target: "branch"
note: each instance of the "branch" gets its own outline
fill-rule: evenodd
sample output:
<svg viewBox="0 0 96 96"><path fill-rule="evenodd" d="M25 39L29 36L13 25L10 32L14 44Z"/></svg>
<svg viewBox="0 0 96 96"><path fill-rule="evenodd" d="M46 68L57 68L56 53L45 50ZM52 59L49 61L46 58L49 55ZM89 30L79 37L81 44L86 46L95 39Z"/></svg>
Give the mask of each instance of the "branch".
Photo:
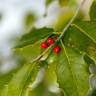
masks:
<svg viewBox="0 0 96 96"><path fill-rule="evenodd" d="M61 39L64 34L73 22L77 16L81 8L85 1L86 0L82 0L79 6L71 20L69 22L65 27L63 30L63 31L60 35L56 40L55 43ZM36 61L41 59L44 55L47 51L48 53L48 50L54 46L54 44L50 46L48 48L38 56L37 55L37 59L36 57L32 62L29 63L32 63ZM31 28L32 28L32 27L31 26Z"/></svg>
<svg viewBox="0 0 96 96"><path fill-rule="evenodd" d="M69 22L63 30L61 34L58 38L57 41L59 41L65 33L70 26L73 22L77 16L82 6L86 0L82 0L79 6L71 20Z"/></svg>
<svg viewBox="0 0 96 96"><path fill-rule="evenodd" d="M51 47L55 44L51 45L44 51L32 61L29 63L32 63L36 61L41 59L44 55L46 53L47 53L50 48L53 48Z"/></svg>

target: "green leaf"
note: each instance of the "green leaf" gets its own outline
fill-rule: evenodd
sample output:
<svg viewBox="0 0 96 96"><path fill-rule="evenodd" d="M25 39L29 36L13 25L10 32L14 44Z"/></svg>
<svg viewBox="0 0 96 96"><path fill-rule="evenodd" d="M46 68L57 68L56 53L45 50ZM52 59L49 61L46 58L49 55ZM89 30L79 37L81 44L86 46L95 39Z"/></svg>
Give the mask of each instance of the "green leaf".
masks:
<svg viewBox="0 0 96 96"><path fill-rule="evenodd" d="M33 22L37 19L36 18L32 12L28 12L25 17L25 21L24 19L26 28L30 26L32 26Z"/></svg>
<svg viewBox="0 0 96 96"><path fill-rule="evenodd" d="M32 28L32 30L28 33L23 35L20 39L16 47L22 47L28 45L33 44L38 41L38 40L43 39L48 36L52 34L53 31L54 33L54 30L50 28L39 28L41 29Z"/></svg>
<svg viewBox="0 0 96 96"><path fill-rule="evenodd" d="M12 79L14 73L15 74L21 67L24 66L19 64L19 66L14 69L11 70L11 71L4 74L0 74L0 94L2 90L2 87L5 90L10 80ZM0 95L1 96L1 94ZM3 87L4 87L4 88Z"/></svg>
<svg viewBox="0 0 96 96"><path fill-rule="evenodd" d="M40 46L42 41L41 39L40 41L39 41L34 44L25 46L26 47L19 48L15 48L14 50L14 54L18 56L20 56L18 57L22 59L26 62L30 62L34 60L39 54L40 56L41 51L42 51Z"/></svg>
<svg viewBox="0 0 96 96"><path fill-rule="evenodd" d="M61 6L61 7L66 6L71 6L69 7L76 6L77 2L76 0L58 0L58 1Z"/></svg>
<svg viewBox="0 0 96 96"><path fill-rule="evenodd" d="M96 74L95 76L96 72L95 74L91 75L91 77L89 81L92 88L90 94L90 96L96 96ZM95 67L96 69L96 66ZM95 69L95 71L96 71L96 70Z"/></svg>
<svg viewBox="0 0 96 96"><path fill-rule="evenodd" d="M56 31L62 31L68 22L69 22L73 15L73 13L74 12L70 11L59 15L56 21L56 25L55 23L54 28Z"/></svg>
<svg viewBox="0 0 96 96"><path fill-rule="evenodd" d="M2 89L0 91L0 96L7 96L8 89L8 85L4 85Z"/></svg>
<svg viewBox="0 0 96 96"><path fill-rule="evenodd" d="M5 74L0 76L0 91L2 88L2 86L7 85L10 80L12 77L13 76L13 72L11 73Z"/></svg>
<svg viewBox="0 0 96 96"><path fill-rule="evenodd" d="M96 22L86 21L78 21L80 22L76 22L73 24L72 25L67 31L65 34L64 39L65 45L73 47L75 49L81 51L79 52L83 52L90 56L92 60L93 59L96 63Z"/></svg>
<svg viewBox="0 0 96 96"><path fill-rule="evenodd" d="M62 51L57 58L58 59L57 62L57 64L58 62L56 71L57 75L57 80L59 84L60 88L62 88L66 96L87 96L87 93L89 89L89 80L88 82L89 77L88 66L89 68L88 64L86 64L83 58L83 55L82 55L77 51L70 47L65 47L63 43L62 44Z"/></svg>
<svg viewBox="0 0 96 96"><path fill-rule="evenodd" d="M92 20L96 20L96 1L94 1L91 6L89 14L90 14L90 17Z"/></svg>
<svg viewBox="0 0 96 96"><path fill-rule="evenodd" d="M35 62L36 63L30 64L24 64L24 66L15 74L14 75L14 76L10 82L9 81L8 88L8 92L6 96L24 96L21 94L23 94L25 90L26 92L26 88L27 88L29 83L33 81L35 79L35 75L37 75L33 72L35 72L37 73L36 69L37 71L38 67L36 64L39 64Z"/></svg>

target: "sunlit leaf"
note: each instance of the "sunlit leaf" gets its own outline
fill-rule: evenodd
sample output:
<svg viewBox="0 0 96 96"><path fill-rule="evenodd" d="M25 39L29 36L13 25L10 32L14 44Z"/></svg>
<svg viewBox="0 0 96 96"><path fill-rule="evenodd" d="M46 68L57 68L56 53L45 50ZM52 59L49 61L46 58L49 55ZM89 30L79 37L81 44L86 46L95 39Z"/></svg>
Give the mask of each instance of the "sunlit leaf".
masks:
<svg viewBox="0 0 96 96"><path fill-rule="evenodd" d="M72 13L71 11L66 13L61 13L58 17L56 21L56 23L54 27L55 30L58 31L62 31L68 22L69 22L73 15L73 11Z"/></svg>
<svg viewBox="0 0 96 96"><path fill-rule="evenodd" d="M83 52L90 56L95 62L96 60L96 22L86 21L80 21L82 22L77 22L70 27L65 34L64 38L65 44L65 45L73 47L75 49L81 51L79 52Z"/></svg>
<svg viewBox="0 0 96 96"><path fill-rule="evenodd" d="M32 63L34 64L26 64L15 74L14 75L12 79L9 83L8 86L8 91L7 96L22 96L23 93L28 86L28 84L34 80L35 76L34 75L34 71L37 72L35 69L36 69L39 67L35 64L37 63Z"/></svg>
<svg viewBox="0 0 96 96"><path fill-rule="evenodd" d="M34 44L30 45L20 48L15 48L14 50L14 54L18 56L20 57L18 58L22 58L26 63L26 61L29 62L33 60L39 55L40 55L41 51L41 49L40 45L42 41L41 39L40 41Z"/></svg>
<svg viewBox="0 0 96 96"><path fill-rule="evenodd" d="M61 54L56 58L58 58L57 62L58 62L56 73L57 73L57 78L60 88L62 88L64 92L66 95L67 96L87 96L87 93L89 89L89 83L88 81L89 77L88 66L85 62L83 58L83 55L82 55L77 51L71 48L72 47L68 48L70 47L65 47L63 43L62 44L62 50Z"/></svg>
<svg viewBox="0 0 96 96"><path fill-rule="evenodd" d="M7 96L8 89L8 85L4 85L2 88L1 90L0 88L0 96Z"/></svg>

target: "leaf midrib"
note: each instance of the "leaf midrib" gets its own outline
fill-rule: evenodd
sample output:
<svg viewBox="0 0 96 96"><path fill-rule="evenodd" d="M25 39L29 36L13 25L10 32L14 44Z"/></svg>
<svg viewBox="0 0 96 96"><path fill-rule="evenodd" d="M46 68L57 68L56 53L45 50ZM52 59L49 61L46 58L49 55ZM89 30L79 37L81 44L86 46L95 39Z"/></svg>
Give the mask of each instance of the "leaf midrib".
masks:
<svg viewBox="0 0 96 96"><path fill-rule="evenodd" d="M75 27L77 29L89 38L95 43L96 43L96 40L95 40L88 34L87 33L84 29L75 24L71 24L71 27Z"/></svg>
<svg viewBox="0 0 96 96"><path fill-rule="evenodd" d="M32 66L31 64L31 70L28 74L28 78L26 78L25 82L21 91L19 96L22 96L23 90L25 89L26 83L28 80L31 73L33 69L36 64L35 62Z"/></svg>
<svg viewBox="0 0 96 96"><path fill-rule="evenodd" d="M75 72L73 72L71 67L70 64L71 66L70 61L68 58L70 57L68 57L66 49L64 44L62 40L61 42L62 46L64 50L65 54L67 58L69 68L71 72L71 75L73 79L74 85L75 85L78 96L80 96L77 85L77 80L73 78L76 78L75 74L74 76Z"/></svg>

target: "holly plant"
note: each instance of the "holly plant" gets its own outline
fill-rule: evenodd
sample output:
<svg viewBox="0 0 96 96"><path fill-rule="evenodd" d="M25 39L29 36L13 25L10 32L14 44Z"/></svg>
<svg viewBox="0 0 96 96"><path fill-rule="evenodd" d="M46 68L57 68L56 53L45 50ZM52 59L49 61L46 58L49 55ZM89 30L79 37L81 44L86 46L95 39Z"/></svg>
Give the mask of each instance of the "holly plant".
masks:
<svg viewBox="0 0 96 96"><path fill-rule="evenodd" d="M32 28L34 27L29 28L27 32L20 38L19 39L17 44L13 49L14 54L16 54L19 58L19 68L16 69L6 76L2 77L3 76L0 77L2 81L0 86L2 86L0 90L0 96L96 96L96 75L95 77L96 71L96 12L95 14L96 6L96 1L94 0L90 8L89 14L90 18L91 19L87 20L78 19L78 14L79 14L83 4L84 4L85 0L81 0L81 2L76 9L75 13L74 13L68 21L66 25L60 24L56 24L60 27L50 28L46 27L40 28ZM52 87L52 90L58 89L59 91L55 93L48 90L48 84L46 83L52 84L56 86L56 88ZM48 0L46 4L47 4L48 7L48 4L52 2L52 0ZM33 86L37 79L37 81L38 81L35 87ZM64 0L64 2L68 3L67 2L67 0ZM61 0L59 1L63 3L63 0ZM40 76L37 74L41 72Z"/></svg>

